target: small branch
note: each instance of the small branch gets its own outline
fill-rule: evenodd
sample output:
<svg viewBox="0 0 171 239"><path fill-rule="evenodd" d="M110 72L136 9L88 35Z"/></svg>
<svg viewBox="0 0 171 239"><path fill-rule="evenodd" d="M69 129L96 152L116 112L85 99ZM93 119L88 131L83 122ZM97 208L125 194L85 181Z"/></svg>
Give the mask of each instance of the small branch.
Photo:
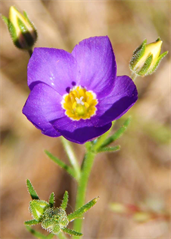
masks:
<svg viewBox="0 0 171 239"><path fill-rule="evenodd" d="M67 140L63 137L61 137L62 142L64 147L69 159L72 166L75 172L75 176L77 180L80 178L80 168L78 164L78 162L72 147L69 141Z"/></svg>

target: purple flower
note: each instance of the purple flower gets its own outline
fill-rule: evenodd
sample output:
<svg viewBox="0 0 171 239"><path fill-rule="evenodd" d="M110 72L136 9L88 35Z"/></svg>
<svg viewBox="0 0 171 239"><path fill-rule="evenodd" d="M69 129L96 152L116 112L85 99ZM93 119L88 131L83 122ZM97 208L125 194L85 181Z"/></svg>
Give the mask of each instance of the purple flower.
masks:
<svg viewBox="0 0 171 239"><path fill-rule="evenodd" d="M28 65L28 85L31 91L23 109L25 115L37 128L41 130L43 134L53 137L62 136L71 141L81 144L105 133L111 126L111 122L121 117L137 100L137 90L135 85L131 79L127 76L116 76L116 64L112 46L108 37L93 37L82 41L73 49L72 54L60 49L44 48L35 48Z"/></svg>

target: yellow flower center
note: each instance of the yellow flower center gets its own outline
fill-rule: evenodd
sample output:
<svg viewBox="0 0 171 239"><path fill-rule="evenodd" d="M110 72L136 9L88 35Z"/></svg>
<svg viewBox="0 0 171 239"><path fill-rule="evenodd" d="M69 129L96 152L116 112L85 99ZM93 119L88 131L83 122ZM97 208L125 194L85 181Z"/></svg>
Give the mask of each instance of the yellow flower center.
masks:
<svg viewBox="0 0 171 239"><path fill-rule="evenodd" d="M96 99L96 95L95 93L91 91L87 91L86 89L79 86L75 86L69 93L64 95L63 98L63 99L61 103L64 110L65 108L65 113L71 120L75 120L77 121L81 119L90 119L92 116L96 114L96 109L97 111L96 105L98 104L98 100Z"/></svg>

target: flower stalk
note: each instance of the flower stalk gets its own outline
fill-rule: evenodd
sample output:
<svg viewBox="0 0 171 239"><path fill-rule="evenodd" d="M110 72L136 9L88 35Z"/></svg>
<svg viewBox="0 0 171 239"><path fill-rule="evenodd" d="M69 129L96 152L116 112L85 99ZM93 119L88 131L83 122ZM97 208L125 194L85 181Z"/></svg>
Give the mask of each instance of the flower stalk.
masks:
<svg viewBox="0 0 171 239"><path fill-rule="evenodd" d="M72 147L69 141L64 138L65 137L61 137L62 142L64 147L69 159L72 166L75 172L75 177L78 181L80 177L80 166L79 168L78 162Z"/></svg>
<svg viewBox="0 0 171 239"><path fill-rule="evenodd" d="M80 178L78 183L78 187L76 199L76 204L75 208L77 209L84 205L86 192L89 176L92 168L95 156L95 152L91 151L91 143L89 142L86 144L87 148L87 152L84 157L82 165ZM77 220L75 221L74 222L74 230L80 232L81 232L82 226L82 220ZM77 237L72 237L75 239L77 239Z"/></svg>

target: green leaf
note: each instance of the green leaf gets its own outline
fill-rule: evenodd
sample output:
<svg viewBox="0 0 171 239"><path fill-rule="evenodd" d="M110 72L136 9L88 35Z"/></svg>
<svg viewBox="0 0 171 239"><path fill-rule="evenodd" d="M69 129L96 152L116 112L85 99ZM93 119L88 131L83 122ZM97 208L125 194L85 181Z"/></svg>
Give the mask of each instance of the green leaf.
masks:
<svg viewBox="0 0 171 239"><path fill-rule="evenodd" d="M63 197L62 203L60 207L64 210L66 210L68 202L68 193L66 190Z"/></svg>
<svg viewBox="0 0 171 239"><path fill-rule="evenodd" d="M64 230L62 231L71 235L78 236L82 236L83 234L72 230L67 228L61 229Z"/></svg>
<svg viewBox="0 0 171 239"><path fill-rule="evenodd" d="M52 239L54 235L50 233L48 236L46 236L39 232L28 226L26 226L26 229L37 238L42 239Z"/></svg>
<svg viewBox="0 0 171 239"><path fill-rule="evenodd" d="M95 198L80 208L72 213L68 215L68 220L71 221L77 218L79 218L93 206L94 206L99 198L98 196L97 198Z"/></svg>
<svg viewBox="0 0 171 239"><path fill-rule="evenodd" d="M30 221L25 221L25 225L33 225L41 223L40 222L36 220L28 220Z"/></svg>
<svg viewBox="0 0 171 239"><path fill-rule="evenodd" d="M39 200L39 198L31 183L27 178L27 187L29 192L32 199Z"/></svg>
<svg viewBox="0 0 171 239"><path fill-rule="evenodd" d="M121 146L120 148L120 145L116 145L118 146L110 147L104 147L99 149L98 152L112 152L120 150Z"/></svg>
<svg viewBox="0 0 171 239"><path fill-rule="evenodd" d="M49 201L50 207L53 207L55 203L55 195L53 191L50 196Z"/></svg>
<svg viewBox="0 0 171 239"><path fill-rule="evenodd" d="M67 165L62 161L56 157L46 150L45 151L46 155L57 164L66 171L68 172L68 175L69 173L72 177L76 178L74 170L69 166Z"/></svg>
<svg viewBox="0 0 171 239"><path fill-rule="evenodd" d="M130 123L131 119L131 117L127 117L129 118L124 122L123 126L118 129L113 135L106 139L102 145L101 144L101 148L103 148L107 146L113 142L115 141L122 136L128 127Z"/></svg>

